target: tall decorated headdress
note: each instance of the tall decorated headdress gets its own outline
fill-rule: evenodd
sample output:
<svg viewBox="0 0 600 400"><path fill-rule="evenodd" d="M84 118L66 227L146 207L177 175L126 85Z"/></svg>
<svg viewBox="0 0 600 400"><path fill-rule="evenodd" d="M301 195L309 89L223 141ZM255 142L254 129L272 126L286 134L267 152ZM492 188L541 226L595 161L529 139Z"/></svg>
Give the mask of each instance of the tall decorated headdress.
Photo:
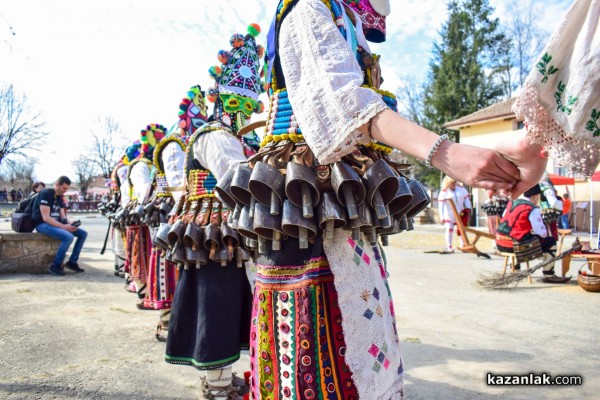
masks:
<svg viewBox="0 0 600 400"><path fill-rule="evenodd" d="M207 99L215 104L214 114L216 119L229 126L233 126L237 122L235 117L242 116L246 123L253 113L259 113L264 110L264 106L257 96L265 90L260 78L261 73L260 62L264 52L263 46L257 44L255 39L260 32L260 27L256 24L251 24L248 28L248 34L244 35L239 33L232 35L230 42L232 50L219 50L218 59L221 65L211 67L208 72L215 81L215 86L209 89Z"/></svg>
<svg viewBox="0 0 600 400"><path fill-rule="evenodd" d="M181 138L189 138L195 131L197 129L206 123L208 116L205 94L200 85L195 85L190 88L185 98L183 98L179 106L179 115L178 127L181 129Z"/></svg>
<svg viewBox="0 0 600 400"><path fill-rule="evenodd" d="M372 42L379 43L384 42L386 37L386 18L390 13L390 0L343 0L346 4L357 12L361 19L364 34L366 39Z"/></svg>
<svg viewBox="0 0 600 400"><path fill-rule="evenodd" d="M156 147L157 143L161 141L166 135L167 131L166 127L160 124L149 124L146 128L141 130L140 135L140 156L148 160L152 161L153 159L154 148Z"/></svg>

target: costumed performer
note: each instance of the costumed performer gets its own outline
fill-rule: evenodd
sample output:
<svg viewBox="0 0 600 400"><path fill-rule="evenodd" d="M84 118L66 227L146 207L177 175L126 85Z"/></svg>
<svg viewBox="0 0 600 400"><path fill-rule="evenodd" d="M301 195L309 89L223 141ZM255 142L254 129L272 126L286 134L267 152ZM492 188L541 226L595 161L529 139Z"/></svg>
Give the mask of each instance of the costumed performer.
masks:
<svg viewBox="0 0 600 400"><path fill-rule="evenodd" d="M453 253L454 249L452 245L454 227L456 226L456 220L450 204L447 200L451 199L455 206L457 212L461 218L461 222L466 226L470 215L471 206L470 195L464 187L458 184L453 178L446 176L443 180L441 190L438 197L438 204L441 222L445 227L445 234L446 248L444 252L449 253ZM460 248L464 247L464 238L457 231L460 242Z"/></svg>

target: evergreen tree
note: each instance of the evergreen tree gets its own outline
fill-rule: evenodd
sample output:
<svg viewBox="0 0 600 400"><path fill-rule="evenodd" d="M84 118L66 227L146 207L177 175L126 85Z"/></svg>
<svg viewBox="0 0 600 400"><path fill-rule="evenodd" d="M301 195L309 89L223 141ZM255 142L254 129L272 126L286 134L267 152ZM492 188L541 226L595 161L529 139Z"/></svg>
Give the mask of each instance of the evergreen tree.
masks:
<svg viewBox="0 0 600 400"><path fill-rule="evenodd" d="M448 4L449 16L441 31L441 41L434 44L433 57L430 63L430 69L424 95L424 126L439 133L447 133L458 138L455 131L448 131L442 127L446 123L486 107L507 96L501 78L504 67L502 53L506 50L508 40L500 30L498 20L491 17L494 10L490 5L488 0L451 0Z"/></svg>

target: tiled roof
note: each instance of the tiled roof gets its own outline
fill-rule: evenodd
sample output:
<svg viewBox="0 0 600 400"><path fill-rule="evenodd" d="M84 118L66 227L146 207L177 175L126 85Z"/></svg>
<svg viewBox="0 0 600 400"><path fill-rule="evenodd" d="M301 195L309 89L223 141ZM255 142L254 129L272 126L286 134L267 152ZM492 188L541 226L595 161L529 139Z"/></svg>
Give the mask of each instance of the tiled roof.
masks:
<svg viewBox="0 0 600 400"><path fill-rule="evenodd" d="M468 115L462 117L456 120L448 122L443 125L446 128L453 128L457 129L474 123L502 118L514 117L515 115L512 109L512 105L517 98L513 97L480 110Z"/></svg>

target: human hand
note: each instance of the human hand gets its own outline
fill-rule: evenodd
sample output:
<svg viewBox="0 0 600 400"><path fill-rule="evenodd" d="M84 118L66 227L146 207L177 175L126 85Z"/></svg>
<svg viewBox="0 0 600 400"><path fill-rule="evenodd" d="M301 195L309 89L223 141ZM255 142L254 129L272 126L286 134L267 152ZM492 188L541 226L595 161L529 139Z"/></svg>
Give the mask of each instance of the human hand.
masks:
<svg viewBox="0 0 600 400"><path fill-rule="evenodd" d="M547 158L542 155L543 147L538 144L532 144L527 137L523 136L518 138L499 143L495 148L505 158L513 163L519 170L519 182L513 187L511 195L515 198L539 182L546 168L547 162Z"/></svg>
<svg viewBox="0 0 600 400"><path fill-rule="evenodd" d="M69 224L64 224L64 229L70 232L75 232L77 229L78 228L74 226Z"/></svg>
<svg viewBox="0 0 600 400"><path fill-rule="evenodd" d="M511 191L518 182L520 175L519 169L511 162L496 151L463 144L459 144L448 141L443 141L432 160L432 165L458 181L463 183L468 186L492 190L502 190Z"/></svg>

